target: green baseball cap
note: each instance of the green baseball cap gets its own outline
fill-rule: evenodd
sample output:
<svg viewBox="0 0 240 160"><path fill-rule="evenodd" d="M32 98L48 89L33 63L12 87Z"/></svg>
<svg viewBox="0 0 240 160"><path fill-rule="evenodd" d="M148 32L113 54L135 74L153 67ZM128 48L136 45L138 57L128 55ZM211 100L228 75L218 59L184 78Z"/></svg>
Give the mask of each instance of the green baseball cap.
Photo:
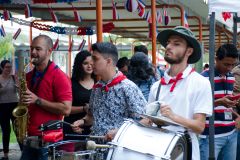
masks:
<svg viewBox="0 0 240 160"><path fill-rule="evenodd" d="M191 56L189 57L188 62L190 64L196 63L201 57L202 55L202 49L200 44L191 30L185 27L181 26L178 26L172 29L169 29L161 31L157 36L157 40L159 41L162 46L166 47L167 45L168 38L173 35L176 35L181 37L184 38L193 49L193 52Z"/></svg>

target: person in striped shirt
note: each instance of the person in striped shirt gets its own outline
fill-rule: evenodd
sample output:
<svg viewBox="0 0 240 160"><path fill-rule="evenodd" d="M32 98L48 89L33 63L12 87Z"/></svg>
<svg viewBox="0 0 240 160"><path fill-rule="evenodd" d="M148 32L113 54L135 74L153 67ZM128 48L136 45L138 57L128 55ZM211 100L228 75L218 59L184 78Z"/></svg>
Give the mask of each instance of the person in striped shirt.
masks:
<svg viewBox="0 0 240 160"><path fill-rule="evenodd" d="M215 117L214 121L215 133L214 137L215 145L215 159L221 159L236 160L237 137L237 133L235 127L234 116L232 112L232 108L236 105L237 101L232 99L231 98L233 91L233 86L235 79L231 71L236 65L238 61L238 52L236 47L232 44L224 44L218 48L215 59L214 80L214 109ZM209 133L209 119L207 118L204 132L200 136L199 142L200 146L201 160L207 160L209 156L209 143L208 139ZM205 77L209 78L209 70L206 70L201 74Z"/></svg>

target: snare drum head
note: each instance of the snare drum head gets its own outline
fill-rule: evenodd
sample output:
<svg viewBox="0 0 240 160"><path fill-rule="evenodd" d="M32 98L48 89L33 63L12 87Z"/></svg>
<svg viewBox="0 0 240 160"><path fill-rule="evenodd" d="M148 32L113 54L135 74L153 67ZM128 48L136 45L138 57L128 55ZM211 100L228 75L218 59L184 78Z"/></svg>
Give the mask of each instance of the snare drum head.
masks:
<svg viewBox="0 0 240 160"><path fill-rule="evenodd" d="M164 129L154 128L145 127L137 124L131 121L127 121L122 125L117 134L112 142L114 147L110 149L107 160L125 160L127 159L132 160L136 159L137 160L148 160L156 158L160 159L161 158L167 158L173 156L177 159L184 149L181 149L182 144L178 145L182 136L172 132ZM175 154L172 153L173 149Z"/></svg>

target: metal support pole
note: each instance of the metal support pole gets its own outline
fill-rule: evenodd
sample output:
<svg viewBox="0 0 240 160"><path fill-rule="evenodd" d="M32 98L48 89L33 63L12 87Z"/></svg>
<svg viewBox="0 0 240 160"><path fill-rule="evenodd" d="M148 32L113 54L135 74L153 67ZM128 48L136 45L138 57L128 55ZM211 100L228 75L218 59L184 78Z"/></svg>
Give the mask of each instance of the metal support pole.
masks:
<svg viewBox="0 0 240 160"><path fill-rule="evenodd" d="M97 28L97 42L101 42L103 41L102 34L103 29L102 24L102 0L96 0L96 14Z"/></svg>
<svg viewBox="0 0 240 160"><path fill-rule="evenodd" d="M152 31L152 64L156 66L156 4L155 0L151 0L151 8L152 24L152 29L151 27Z"/></svg>
<svg viewBox="0 0 240 160"><path fill-rule="evenodd" d="M214 91L214 67L215 49L215 12L212 12L211 16L210 14L210 24L209 47L209 78L211 85L212 90L213 104L213 112L211 117L209 117L209 160L215 160L214 140L215 129L214 126Z"/></svg>
<svg viewBox="0 0 240 160"><path fill-rule="evenodd" d="M237 13L234 13L233 22L234 20L233 29L233 43L236 47L237 45Z"/></svg>

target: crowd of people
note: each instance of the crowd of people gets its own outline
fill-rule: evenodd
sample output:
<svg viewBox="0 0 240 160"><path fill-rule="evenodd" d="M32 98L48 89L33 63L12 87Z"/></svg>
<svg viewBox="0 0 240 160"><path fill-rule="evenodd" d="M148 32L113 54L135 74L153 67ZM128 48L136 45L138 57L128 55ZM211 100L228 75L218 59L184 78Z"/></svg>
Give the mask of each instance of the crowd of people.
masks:
<svg viewBox="0 0 240 160"><path fill-rule="evenodd" d="M165 116L180 126L166 126L162 128L175 132L179 131L186 133L190 136L192 145L191 160L207 160L209 156L209 118L214 110L215 117L214 121L215 133L214 137L215 145L215 157L220 160L226 159L233 160L240 158L240 134L238 130L239 117L237 109L240 105L237 100L231 97L240 93L240 69L237 64L239 60L239 54L236 47L231 44L224 44L217 49L215 61L214 96L212 98L212 91L209 79L209 69L205 68L201 74L196 72L192 64L198 62L202 55L202 47L189 28L179 26L172 29L168 29L160 32L157 37L157 41L166 49L164 59L171 66L164 71L153 65L148 56L148 50L145 45L135 46L133 56L129 59L125 57L120 58L116 46L109 42L99 42L92 45L92 53L84 50L77 54L74 61L71 79L50 59L53 46L52 39L46 35L40 35L34 38L30 47L30 55L35 68L26 75L27 91L19 91L19 85L15 77L11 75L11 62L6 60L1 61L0 90L0 123L3 135L2 137L4 156L2 160L8 160L10 129L10 121L15 121L12 112L19 102L18 95L19 93L21 103L27 105L29 110L28 135L22 145L22 153L21 160L48 160L48 150L42 142L42 134L37 127L51 120L63 120L68 123L63 125L63 129L52 130L47 132L63 132L64 140L72 139L71 135L77 134L103 136L105 141L112 141L126 118L132 119L146 126L153 126L152 120L143 116L152 105L146 105L157 101L162 105L157 111L157 116Z"/></svg>

